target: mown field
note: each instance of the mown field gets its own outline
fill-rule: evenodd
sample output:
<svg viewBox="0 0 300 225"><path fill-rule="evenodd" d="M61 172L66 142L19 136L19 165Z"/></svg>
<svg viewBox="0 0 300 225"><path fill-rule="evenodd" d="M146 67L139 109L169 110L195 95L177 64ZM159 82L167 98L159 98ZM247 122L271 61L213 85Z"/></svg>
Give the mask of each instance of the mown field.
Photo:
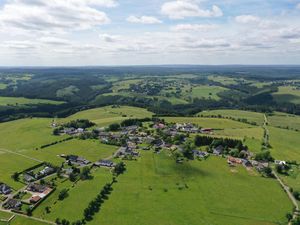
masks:
<svg viewBox="0 0 300 225"><path fill-rule="evenodd" d="M262 125L264 122L264 115L261 113L247 111L239 110L212 110L210 111L204 111L197 114L199 116L213 116L217 117L219 116L225 118L241 119L245 119L249 122L254 122L259 125Z"/></svg>
<svg viewBox="0 0 300 225"><path fill-rule="evenodd" d="M59 101L48 100L40 99L32 99L20 97L0 97L0 106L13 105L30 105L43 104L50 104L57 105L62 104L65 102Z"/></svg>
<svg viewBox="0 0 300 225"><path fill-rule="evenodd" d="M96 224L111 225L134 225L145 224L146 220L147 225L158 224L163 225L190 224L188 225L199 224L222 225L226 224L245 225L269 225L273 224L286 223L285 214L291 210L292 206L286 195L281 189L276 180L263 178L254 172L250 172L241 167L230 169L223 158L212 157L205 161L198 161L186 162L181 165L177 164L164 153L158 154L154 154L150 152L144 152L141 159L136 162L127 162L127 171L124 175L120 176L109 199L103 206L93 221L87 224L96 225Z"/></svg>

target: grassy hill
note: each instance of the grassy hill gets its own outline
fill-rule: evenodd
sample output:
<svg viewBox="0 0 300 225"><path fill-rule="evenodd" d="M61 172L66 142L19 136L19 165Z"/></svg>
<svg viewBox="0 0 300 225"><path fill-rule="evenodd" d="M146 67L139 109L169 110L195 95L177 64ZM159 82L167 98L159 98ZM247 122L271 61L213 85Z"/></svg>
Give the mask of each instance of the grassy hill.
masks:
<svg viewBox="0 0 300 225"><path fill-rule="evenodd" d="M117 123L130 118L139 118L152 117L153 113L146 110L146 109L136 107L122 106L118 107L106 106L108 107L104 107L87 110L79 112L65 119L61 120L62 121L72 120L77 119L88 119L100 126L105 126L112 123Z"/></svg>

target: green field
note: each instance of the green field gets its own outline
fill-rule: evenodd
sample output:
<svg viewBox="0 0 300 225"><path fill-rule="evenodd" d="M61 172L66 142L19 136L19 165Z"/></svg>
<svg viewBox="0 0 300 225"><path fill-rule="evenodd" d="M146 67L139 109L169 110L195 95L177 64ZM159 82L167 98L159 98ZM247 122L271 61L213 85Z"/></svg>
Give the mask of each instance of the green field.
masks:
<svg viewBox="0 0 300 225"><path fill-rule="evenodd" d="M41 104L50 104L57 105L62 104L65 102L49 100L39 99L31 99L20 97L0 97L0 106L13 105L25 105L34 104L32 105Z"/></svg>
<svg viewBox="0 0 300 225"><path fill-rule="evenodd" d="M24 152L24 154L31 156L31 155L40 160L50 162L58 166L65 160L59 156L60 154L71 155L76 155L81 156L87 159L92 162L98 161L98 160L110 157L117 150L116 146L102 144L97 140L84 140L74 139L69 141L61 143L36 151L36 150Z"/></svg>
<svg viewBox="0 0 300 225"><path fill-rule="evenodd" d="M219 76L215 75L213 76L208 76L208 79L213 81L216 82L223 83L221 84L228 85L234 85L238 84L238 83L236 78L232 78L224 76Z"/></svg>
<svg viewBox="0 0 300 225"><path fill-rule="evenodd" d="M270 116L268 116L268 121L270 126L272 126L284 128L288 128L300 130L300 116L298 116L290 114L276 112Z"/></svg>
<svg viewBox="0 0 300 225"><path fill-rule="evenodd" d="M247 124L227 119L211 118L191 117L162 117L166 122L183 123L193 123L198 125L202 127L209 128L221 129L238 128L250 128L254 126Z"/></svg>
<svg viewBox="0 0 300 225"><path fill-rule="evenodd" d="M259 125L262 125L264 122L264 115L261 113L253 112L249 111L237 110L213 110L209 111L204 111L197 114L197 115L208 116L218 116L220 115L221 117L239 119L245 119L249 122L254 122Z"/></svg>
<svg viewBox="0 0 300 225"><path fill-rule="evenodd" d="M150 225L154 224L167 225L187 224L190 225L199 224L222 225L226 224L243 225L268 225L280 223L286 223L285 214L293 208L286 195L281 189L276 180L263 178L259 176L254 172L248 172L243 167L238 167L231 171L224 159L215 157L210 158L206 161L199 161L185 162L183 165L177 164L164 153L158 154L154 154L146 151L138 162L127 162L127 173L119 177L119 181L115 184L113 192L109 199L103 206L93 221L87 224L96 225L100 224L107 225L136 225L145 224Z"/></svg>
<svg viewBox="0 0 300 225"><path fill-rule="evenodd" d="M112 123L116 123L120 122L129 118L139 118L152 117L153 113L150 112L145 109L136 107L122 106L114 108L110 106L99 108L98 108L79 112L67 118L62 120L62 121L78 119L88 119L100 126L104 126L108 125Z"/></svg>
<svg viewBox="0 0 300 225"><path fill-rule="evenodd" d="M16 216L10 223L9 225L45 225L48 223L45 223L37 221L27 218L22 217L20 216ZM0 219L4 219L6 220L8 219L13 215L5 212L1 212L0 210ZM0 222L0 225L6 225L8 224L4 222Z"/></svg>
<svg viewBox="0 0 300 225"><path fill-rule="evenodd" d="M112 177L108 169L99 168L101 169L95 169L92 174L94 179L83 181L79 181L74 185L69 181L61 181L57 182L58 186L56 191L48 198L34 211L33 215L41 218L54 221L56 218L67 219L71 221L75 221L83 218L83 213L84 209L88 206L89 202L93 200L101 190L104 185L112 180ZM58 198L59 192L65 188L69 188L69 193L68 191L69 196L65 199L63 201L59 201ZM51 208L51 212L48 214L44 211L47 206Z"/></svg>
<svg viewBox="0 0 300 225"><path fill-rule="evenodd" d="M280 160L293 160L300 161L300 148L299 150L300 142L300 138L299 132L283 129L271 127L269 127L270 137L270 143L272 147L271 152L272 156Z"/></svg>
<svg viewBox="0 0 300 225"><path fill-rule="evenodd" d="M192 88L191 98L199 98L210 99L219 100L220 98L217 94L223 91L227 90L227 89L222 87L216 86L210 86L200 85L202 86L197 86Z"/></svg>
<svg viewBox="0 0 300 225"><path fill-rule="evenodd" d="M276 101L280 103L288 102L296 104L300 104L300 90L293 86L280 86L278 92L274 93L273 96Z"/></svg>

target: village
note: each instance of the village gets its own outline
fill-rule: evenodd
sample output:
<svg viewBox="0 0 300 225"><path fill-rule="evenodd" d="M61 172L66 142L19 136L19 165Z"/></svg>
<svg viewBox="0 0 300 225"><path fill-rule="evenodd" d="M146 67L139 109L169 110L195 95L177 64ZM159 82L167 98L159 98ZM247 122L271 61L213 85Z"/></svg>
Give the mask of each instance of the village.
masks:
<svg viewBox="0 0 300 225"><path fill-rule="evenodd" d="M252 152L238 140L221 139L213 137L214 129L210 128L203 128L191 123L167 123L162 120L150 120L146 122L142 122L137 120L127 121L131 125L125 126L115 126L111 125L105 128L93 128L93 130L86 128L76 127L59 128L59 135L66 135L75 138L91 138L99 140L102 144L119 146L112 156L92 162L81 156L60 154L58 157L64 158L64 163L60 166L55 166L45 162L21 172L16 172L11 178L26 185L19 190L14 190L6 184L0 182L0 195L2 203L1 208L4 210L31 216L32 211L44 200L56 190L55 186L45 180L49 177L63 176L75 182L81 178L81 174L84 168L104 167L112 170L119 161L136 160L141 156L141 151L153 151L154 154L160 154L161 151L167 151L172 158L180 165L186 160L204 160L211 156L216 157L225 157L230 168L240 165L244 166L248 170L255 169L264 176L270 176L267 171L271 164L267 161L261 160L255 160ZM274 160L274 163L278 165L286 165L285 161ZM191 145L191 141L196 143Z"/></svg>

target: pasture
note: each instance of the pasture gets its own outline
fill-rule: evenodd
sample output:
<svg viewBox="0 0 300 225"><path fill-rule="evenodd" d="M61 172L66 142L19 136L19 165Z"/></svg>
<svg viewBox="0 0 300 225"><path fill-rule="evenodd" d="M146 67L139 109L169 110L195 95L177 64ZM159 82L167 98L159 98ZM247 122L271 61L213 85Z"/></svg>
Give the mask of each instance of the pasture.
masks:
<svg viewBox="0 0 300 225"><path fill-rule="evenodd" d="M57 105L62 104L65 102L59 101L48 100L42 99L32 99L20 97L0 97L0 106L4 106L8 105L12 106L21 105L31 105L44 104L48 104Z"/></svg>
<svg viewBox="0 0 300 225"><path fill-rule="evenodd" d="M249 122L254 122L259 125L262 125L264 122L264 115L261 113L253 112L249 111L237 110L231 110L226 109L222 110L218 110L204 111L197 114L199 116L212 116L217 117L219 116L223 118L232 118L237 120L238 119L245 119Z"/></svg>
<svg viewBox="0 0 300 225"><path fill-rule="evenodd" d="M92 171L93 178L89 180L84 181L80 181L73 185L70 181L64 179L62 180L57 180L56 183L58 185L56 191L43 202L41 204L32 214L36 217L53 221L57 218L63 218L67 219L71 221L75 221L83 218L83 213L84 209L88 206L89 202L93 200L101 190L104 185L112 180L112 176L109 170L102 168L97 168ZM58 196L60 191L65 188L69 189L68 193L68 197L62 201L58 201ZM50 207L50 213L45 213L45 207Z"/></svg>
<svg viewBox="0 0 300 225"><path fill-rule="evenodd" d="M158 224L162 225L201 224L222 225L226 224L243 225L266 225L286 223L285 214L292 209L292 205L276 180L263 178L253 171L249 173L244 167L229 168L224 158L212 157L205 161L192 161L178 164L165 153L155 154L148 152L143 152L143 157L136 162L127 162L127 172L119 178L109 199L102 207L100 213L96 214L95 219L87 224L94 225L100 224L107 225L138 225L147 223L147 225Z"/></svg>
<svg viewBox="0 0 300 225"><path fill-rule="evenodd" d="M210 99L219 100L220 98L217 94L221 92L226 90L228 89L221 87L217 86L213 86L199 85L201 86L196 86L192 88L191 97L194 98L199 98Z"/></svg>
<svg viewBox="0 0 300 225"><path fill-rule="evenodd" d="M118 123L124 120L131 118L139 118L152 117L153 113L146 110L146 109L135 107L125 106L115 107L109 106L98 108L82 111L72 115L71 116L61 120L59 121L68 121L78 119L88 119L92 121L98 125L99 126L106 126L112 123Z"/></svg>
<svg viewBox="0 0 300 225"><path fill-rule="evenodd" d="M270 143L272 147L271 152L272 156L277 159L282 160L293 160L300 161L300 148L299 150L300 143L299 132L283 129L272 127L268 127L270 135Z"/></svg>
<svg viewBox="0 0 300 225"><path fill-rule="evenodd" d="M290 114L276 112L270 116L268 116L268 121L270 126L272 126L284 128L289 128L293 129L300 130L300 116L298 116Z"/></svg>

